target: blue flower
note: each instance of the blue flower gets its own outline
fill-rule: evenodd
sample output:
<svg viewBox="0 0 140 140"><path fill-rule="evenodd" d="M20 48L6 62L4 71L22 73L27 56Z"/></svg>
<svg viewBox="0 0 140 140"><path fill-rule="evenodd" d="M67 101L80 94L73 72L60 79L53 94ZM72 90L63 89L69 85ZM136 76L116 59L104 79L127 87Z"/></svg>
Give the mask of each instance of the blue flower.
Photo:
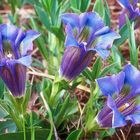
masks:
<svg viewBox="0 0 140 140"><path fill-rule="evenodd" d="M138 28L140 24L140 3L139 3L140 1L138 0L131 0L133 1L127 0L118 0L118 1L121 5L123 8L123 10L119 18L119 25L120 29L125 23L126 25L126 16L125 18L126 14L131 21L135 21L135 28Z"/></svg>
<svg viewBox="0 0 140 140"><path fill-rule="evenodd" d="M97 82L100 89L105 96L107 96L107 101L104 106L102 110L98 113L97 117L97 121L101 127L113 127L113 128L125 126L127 123L127 121L131 121L133 125L134 124L139 124L140 122L140 106L138 102L136 97L138 97L140 93L140 71L138 71L135 67L130 64L129 64L124 67L123 71L116 75L110 76L105 76L107 77L97 79Z"/></svg>
<svg viewBox="0 0 140 140"><path fill-rule="evenodd" d="M69 80L72 80L82 72L87 66L91 61L94 55L97 53L104 59L108 57L110 52L109 50L112 46L114 40L120 37L116 32L112 31L109 27L105 26L103 21L99 15L97 13L93 12L89 12L87 13L83 13L79 15L72 13L67 13L61 16L62 20L65 25L66 37L65 45L66 47L63 58L61 63L60 74L64 77Z"/></svg>
<svg viewBox="0 0 140 140"><path fill-rule="evenodd" d="M0 27L0 76L14 97L15 96L21 96L23 95L25 91L26 75L26 71L27 67L29 67L32 61L30 53L31 50L32 52L33 46L33 40L37 38L40 34L38 32L31 30L24 32L21 28L17 28L17 27L11 24L1 24Z"/></svg>

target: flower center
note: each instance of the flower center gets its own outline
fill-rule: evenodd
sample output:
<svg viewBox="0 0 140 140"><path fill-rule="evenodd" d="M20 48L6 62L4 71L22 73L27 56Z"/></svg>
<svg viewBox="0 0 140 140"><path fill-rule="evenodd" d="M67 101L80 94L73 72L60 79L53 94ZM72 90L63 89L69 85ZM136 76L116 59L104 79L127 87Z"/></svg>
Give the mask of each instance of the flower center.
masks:
<svg viewBox="0 0 140 140"><path fill-rule="evenodd" d="M86 48L87 42L82 42L80 45L80 47L84 49L86 52L87 49Z"/></svg>
<svg viewBox="0 0 140 140"><path fill-rule="evenodd" d="M80 33L78 39L79 44L81 42L86 42L88 40L90 33L90 31L88 27L84 27Z"/></svg>
<svg viewBox="0 0 140 140"><path fill-rule="evenodd" d="M8 52L7 55L6 53L7 58L11 59L13 56L12 54Z"/></svg>
<svg viewBox="0 0 140 140"><path fill-rule="evenodd" d="M3 51L5 56L9 59L13 58L13 56L11 44L9 41L5 40L3 40Z"/></svg>
<svg viewBox="0 0 140 140"><path fill-rule="evenodd" d="M121 112L130 106L130 104L128 103L126 103L117 109Z"/></svg>
<svg viewBox="0 0 140 140"><path fill-rule="evenodd" d="M140 10L140 3L137 3L137 6Z"/></svg>

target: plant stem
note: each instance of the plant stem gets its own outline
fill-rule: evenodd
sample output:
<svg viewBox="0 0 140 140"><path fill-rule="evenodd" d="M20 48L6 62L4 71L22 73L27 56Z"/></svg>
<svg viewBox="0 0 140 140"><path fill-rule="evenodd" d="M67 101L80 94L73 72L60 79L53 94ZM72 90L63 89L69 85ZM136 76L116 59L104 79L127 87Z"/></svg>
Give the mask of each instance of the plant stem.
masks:
<svg viewBox="0 0 140 140"><path fill-rule="evenodd" d="M47 103L43 94L43 92L41 92L40 95L44 103L45 107L48 112L48 113L50 120L51 128L50 133L47 139L47 140L51 140L53 133L53 128L54 130L55 136L55 140L58 140L58 136L57 133L53 120L52 112L51 111L48 104Z"/></svg>

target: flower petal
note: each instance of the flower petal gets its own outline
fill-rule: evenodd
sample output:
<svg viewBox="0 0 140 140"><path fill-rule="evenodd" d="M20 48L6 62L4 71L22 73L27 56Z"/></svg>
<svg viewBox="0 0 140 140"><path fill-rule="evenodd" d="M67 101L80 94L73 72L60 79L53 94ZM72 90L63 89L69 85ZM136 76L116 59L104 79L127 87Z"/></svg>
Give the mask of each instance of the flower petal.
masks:
<svg viewBox="0 0 140 140"><path fill-rule="evenodd" d="M0 67L0 76L6 85L13 95L14 96L22 96L24 94L25 90L26 73L26 68L25 66L20 64L12 63L12 61L7 61L5 65Z"/></svg>
<svg viewBox="0 0 140 140"><path fill-rule="evenodd" d="M111 47L113 43L114 40L120 38L120 35L115 32L110 30L109 32L98 37L96 41L97 41L95 45L95 48L102 49L108 49L108 45L109 46Z"/></svg>
<svg viewBox="0 0 140 140"><path fill-rule="evenodd" d="M138 124L140 124L140 112L139 114L135 114L129 115L126 117L126 120L130 120L131 121L133 125Z"/></svg>
<svg viewBox="0 0 140 140"><path fill-rule="evenodd" d="M77 41L75 37L74 36L72 29L72 27L68 24L66 27L66 39L65 44L66 48L68 46L76 46L74 47L79 46Z"/></svg>
<svg viewBox="0 0 140 140"><path fill-rule="evenodd" d="M94 39L93 41L90 45L90 49L89 47L88 50L96 50L103 59L105 59L109 54L109 50L107 49L110 49L112 47L113 43L114 40L120 38L120 36L115 32L110 30L108 31L106 27L106 30L101 30L101 32L98 31L95 35L96 35L95 41Z"/></svg>
<svg viewBox="0 0 140 140"><path fill-rule="evenodd" d="M112 109L113 113L112 122L112 126L113 128L125 126L126 124L124 117L118 110L114 101L111 96L108 96L107 104L110 109Z"/></svg>
<svg viewBox="0 0 140 140"><path fill-rule="evenodd" d="M91 48L87 50L90 51L97 52L98 55L102 57L102 59L106 60L105 59L110 55L110 50L102 49L100 49L96 48L98 49ZM108 48L110 48L109 46Z"/></svg>
<svg viewBox="0 0 140 140"><path fill-rule="evenodd" d="M17 83L18 93L13 96L21 96L25 94L25 90L26 78L26 73L27 69L26 66L19 64L15 64L15 76L14 74L15 78L14 76L15 79L16 85Z"/></svg>
<svg viewBox="0 0 140 140"><path fill-rule="evenodd" d="M32 61L31 55L27 55L29 56L25 56L20 58L16 60L15 59L15 63L21 64L27 67L29 67L31 65Z"/></svg>
<svg viewBox="0 0 140 140"><path fill-rule="evenodd" d="M0 59L3 55L3 49L2 46L3 48L2 43L2 36L0 32Z"/></svg>
<svg viewBox="0 0 140 140"><path fill-rule="evenodd" d="M95 12L86 12L81 14L80 15L80 33L78 37L78 41L80 42L85 41L83 42L87 42L87 44L91 44L89 43L93 40L95 32L101 29L105 26L103 21L99 15L100 14L98 14Z"/></svg>
<svg viewBox="0 0 140 140"><path fill-rule="evenodd" d="M22 41L20 45L21 52L22 56L26 55L29 50L30 52L33 48L33 40L34 40L41 35L40 34L40 33L37 32L32 30L30 30L26 32L26 36L25 37Z"/></svg>
<svg viewBox="0 0 140 140"><path fill-rule="evenodd" d="M14 41L15 46L19 48L19 46L21 42L24 38L25 36L25 32L21 29L19 29L18 32L18 34L17 34L15 42Z"/></svg>
<svg viewBox="0 0 140 140"><path fill-rule="evenodd" d="M130 8L131 2L130 4L130 0L120 0L118 1L123 7L128 8Z"/></svg>
<svg viewBox="0 0 140 140"><path fill-rule="evenodd" d="M99 30L95 32L95 36L98 36L103 35L109 32L110 32L110 30L108 26L105 26Z"/></svg>
<svg viewBox="0 0 140 140"><path fill-rule="evenodd" d="M125 81L124 82L125 84L130 86L131 88L137 90L135 89L139 88L140 78L140 71L132 65L130 64L129 64L125 66L123 70L125 73Z"/></svg>
<svg viewBox="0 0 140 140"><path fill-rule="evenodd" d="M126 14L128 14L128 12L125 8L120 15L119 18L119 29L121 29L126 22Z"/></svg>
<svg viewBox="0 0 140 140"><path fill-rule="evenodd" d="M85 48L81 46L82 47L67 47L64 53L61 64L60 73L62 76L69 80L72 80L82 72L86 67L92 59L94 54L93 52L86 52Z"/></svg>
<svg viewBox="0 0 140 140"><path fill-rule="evenodd" d="M124 80L125 76L124 72L120 72L119 74L111 76L107 76L103 78L99 78L96 80L100 89L105 96L111 95L115 93L119 94L124 84Z"/></svg>
<svg viewBox="0 0 140 140"><path fill-rule="evenodd" d="M79 27L79 22L80 24L79 19L79 15L78 15L74 13L67 13L62 15L61 14L61 18L63 22L65 25L70 24L70 25L72 28Z"/></svg>
<svg viewBox="0 0 140 140"><path fill-rule="evenodd" d="M20 28L18 28L15 26L11 24L1 24L0 26L0 30L2 37L3 40L9 41L13 41L14 42L18 33L18 30L19 32Z"/></svg>
<svg viewBox="0 0 140 140"><path fill-rule="evenodd" d="M94 33L100 29L104 27L104 23L102 19L99 15L98 13L94 12L86 12L88 13L84 13L80 14L80 25L82 30L84 27L89 27L91 32Z"/></svg>

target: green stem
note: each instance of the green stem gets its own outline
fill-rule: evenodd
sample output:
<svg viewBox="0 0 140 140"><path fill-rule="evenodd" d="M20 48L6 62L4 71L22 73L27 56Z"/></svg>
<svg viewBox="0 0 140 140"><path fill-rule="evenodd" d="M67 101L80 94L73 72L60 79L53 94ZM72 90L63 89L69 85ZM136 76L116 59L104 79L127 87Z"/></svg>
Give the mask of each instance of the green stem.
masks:
<svg viewBox="0 0 140 140"><path fill-rule="evenodd" d="M31 128L31 140L35 140L35 130L33 126L33 114L31 110L30 120Z"/></svg>
<svg viewBox="0 0 140 140"><path fill-rule="evenodd" d="M19 120L20 120L22 124L22 128L24 133L24 140L26 140L26 132L25 121L24 117L25 111L24 113L23 105L24 97L20 97L22 98L16 98L16 107L18 111Z"/></svg>
<svg viewBox="0 0 140 140"><path fill-rule="evenodd" d="M91 90L90 94L90 98L87 103L85 109L86 116L85 119L86 117L85 128L86 133L96 130L98 128L99 128L98 124L96 120L97 111L96 106L96 101L98 97L97 92L98 94L97 90L98 92L98 87L94 84L96 83L91 83L91 87L90 91Z"/></svg>
<svg viewBox="0 0 140 140"><path fill-rule="evenodd" d="M95 131L99 129L99 126L97 122L96 117L86 123L85 128L86 133L88 133L92 131Z"/></svg>
<svg viewBox="0 0 140 140"><path fill-rule="evenodd" d="M22 123L24 135L24 140L26 140L26 130L24 117L23 106L22 108Z"/></svg>
<svg viewBox="0 0 140 140"><path fill-rule="evenodd" d="M49 117L51 126L49 136L48 135L47 140L51 140L53 134L53 130L54 128L55 138L57 140L58 140L58 138L55 126L53 120L53 116L49 106L45 99L44 94L43 96L43 92L40 93L40 94L45 106L45 107L48 112Z"/></svg>

